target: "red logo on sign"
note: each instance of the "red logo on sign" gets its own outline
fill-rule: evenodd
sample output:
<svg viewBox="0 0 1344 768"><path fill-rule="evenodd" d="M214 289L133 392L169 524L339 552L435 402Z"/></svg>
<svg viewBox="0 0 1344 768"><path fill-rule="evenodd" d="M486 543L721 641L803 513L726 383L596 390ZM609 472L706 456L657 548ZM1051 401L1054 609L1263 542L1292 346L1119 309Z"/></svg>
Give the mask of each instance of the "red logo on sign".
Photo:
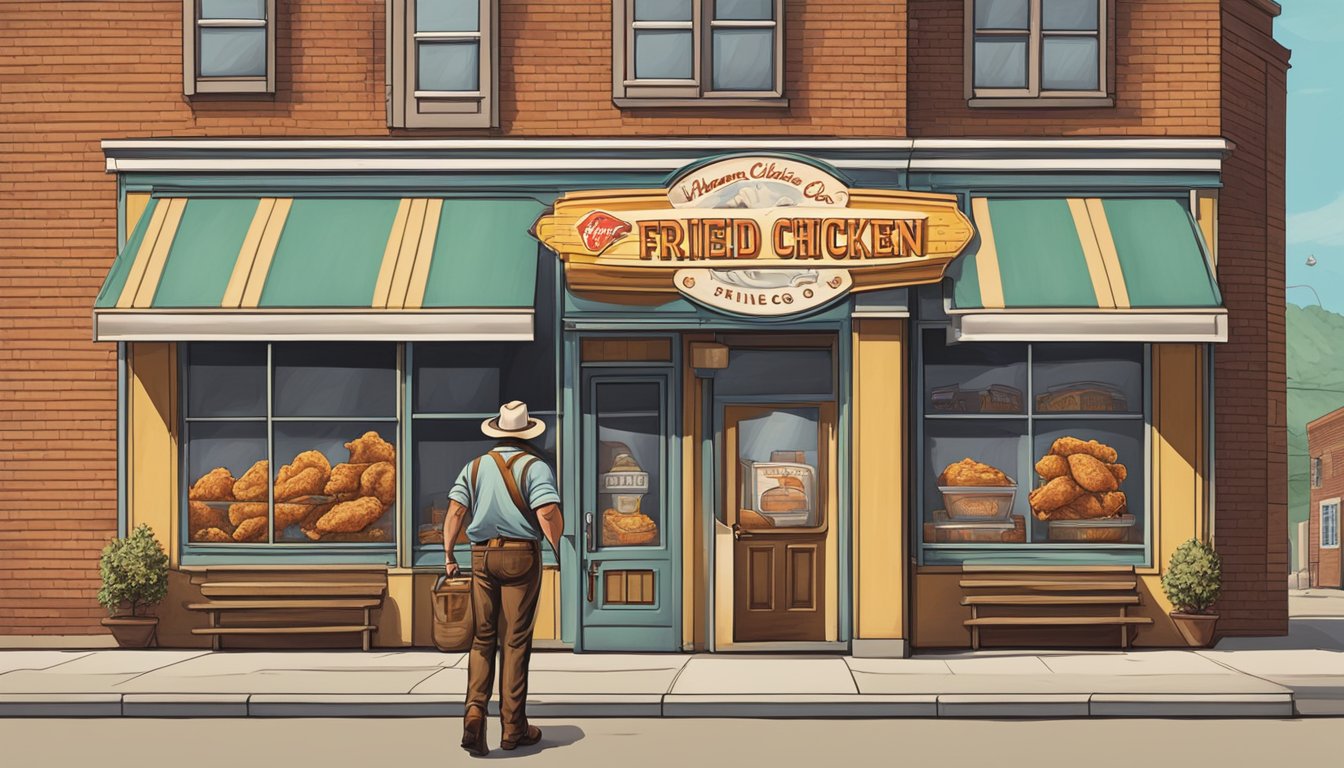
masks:
<svg viewBox="0 0 1344 768"><path fill-rule="evenodd" d="M613 243L632 231L632 225L603 211L593 211L585 216L577 223L576 227L586 248L595 253L600 253Z"/></svg>

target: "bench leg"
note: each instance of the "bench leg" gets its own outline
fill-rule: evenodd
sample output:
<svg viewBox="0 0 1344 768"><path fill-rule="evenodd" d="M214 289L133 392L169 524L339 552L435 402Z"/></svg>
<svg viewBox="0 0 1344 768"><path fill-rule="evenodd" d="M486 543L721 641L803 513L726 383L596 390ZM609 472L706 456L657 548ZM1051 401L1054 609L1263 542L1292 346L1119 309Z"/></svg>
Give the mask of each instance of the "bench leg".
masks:
<svg viewBox="0 0 1344 768"><path fill-rule="evenodd" d="M361 632L362 638L362 650L367 651L371 650L371 630L366 628L370 625L370 609L366 607L363 610L365 629Z"/></svg>
<svg viewBox="0 0 1344 768"><path fill-rule="evenodd" d="M978 625L972 625L972 650L980 650L980 629ZM978 613L977 606L972 605L972 620L978 618Z"/></svg>
<svg viewBox="0 0 1344 768"><path fill-rule="evenodd" d="M218 611L208 611L209 619L209 627L213 629L219 627L218 616ZM211 647L213 651L219 651L221 648L221 635L217 634L211 634Z"/></svg>

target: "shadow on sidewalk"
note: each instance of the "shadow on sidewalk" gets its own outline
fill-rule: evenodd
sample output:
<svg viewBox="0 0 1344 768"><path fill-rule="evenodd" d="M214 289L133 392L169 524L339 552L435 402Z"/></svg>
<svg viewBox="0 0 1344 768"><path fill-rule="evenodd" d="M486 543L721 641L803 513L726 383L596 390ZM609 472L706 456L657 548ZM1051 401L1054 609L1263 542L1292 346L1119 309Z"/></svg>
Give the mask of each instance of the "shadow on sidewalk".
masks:
<svg viewBox="0 0 1344 768"><path fill-rule="evenodd" d="M584 738L586 734L580 727L569 725L548 725L542 729L542 740L537 744L524 747L519 747L511 751L505 751L496 747L491 749L484 759L504 759L527 756L553 749L571 746Z"/></svg>

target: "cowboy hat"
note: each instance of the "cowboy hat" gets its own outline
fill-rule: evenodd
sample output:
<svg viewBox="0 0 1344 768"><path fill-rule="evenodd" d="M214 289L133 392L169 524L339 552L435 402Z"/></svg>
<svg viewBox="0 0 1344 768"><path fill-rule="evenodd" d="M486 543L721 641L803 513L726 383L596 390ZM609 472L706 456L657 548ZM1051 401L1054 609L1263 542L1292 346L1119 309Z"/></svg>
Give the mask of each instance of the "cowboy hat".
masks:
<svg viewBox="0 0 1344 768"><path fill-rule="evenodd" d="M530 439L541 435L545 430L545 424L539 419L529 417L527 406L523 401L514 400L501 406L499 416L482 421L481 430L486 436L498 438L507 438Z"/></svg>

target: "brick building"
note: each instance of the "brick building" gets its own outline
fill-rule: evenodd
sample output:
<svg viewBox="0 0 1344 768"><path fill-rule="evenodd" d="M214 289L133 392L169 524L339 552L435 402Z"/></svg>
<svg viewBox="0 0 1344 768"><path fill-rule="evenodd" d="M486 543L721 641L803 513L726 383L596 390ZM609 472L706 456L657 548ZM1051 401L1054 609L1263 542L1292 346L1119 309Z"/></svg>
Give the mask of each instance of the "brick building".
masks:
<svg viewBox="0 0 1344 768"><path fill-rule="evenodd" d="M1224 558L1223 634L1286 632L1283 121L1288 53L1272 39L1272 0L813 2L522 2L149 0L117 3L5 3L0 18L12 44L0 61L0 392L0 635L100 635L97 557L106 539L141 521L152 525L175 567L160 634L164 644L202 644L203 615L183 610L217 574L282 565L361 574L387 583L375 641L388 645L428 644L427 591L436 572L434 494L420 463L456 461L471 443L454 429L512 391L523 370L553 384L525 397L549 422L567 508L565 567L548 571L539 636L571 647L687 649L797 640L736 602L732 562L756 555L722 485L741 465L806 464L810 576L771 581L820 617L800 641L874 654L971 643L960 574L1006 564L1129 569L1137 575L1137 644L1177 643L1155 583L1172 549L1190 535L1211 538ZM855 265L833 301L782 326L748 311L715 309L688 293L576 266L590 256L527 235L538 215L563 220L565 195L602 190L660 190L739 154L796 164L876 218L903 209L966 234L962 249L917 254L924 264ZM311 542L277 523L261 541L198 541L187 489L216 464L240 477L256 459L282 464L320 442L332 465L348 459L322 420L397 434L398 496L379 541ZM1036 513L1022 487L991 530L948 527L933 466L973 457L1032 487L1047 436L1067 434L1130 447L1125 530L1071 532ZM600 437L604 371L665 391L660 432L670 440L644 500L661 554L592 542L581 515L603 501ZM775 404L804 402L823 442L726 460L712 436L745 427L764 388L729 398L732 376L701 364L710 346L751 354L780 346L783 328L799 361L828 359L833 376L816 390L778 389ZM334 370L344 348L386 359L388 410L282 414L286 354L297 371ZM417 402L418 381L454 389L456 345L501 385L483 400ZM198 404L208 374L268 383L253 414ZM943 407L965 411L971 392L1007 398L1009 419L944 419ZM1102 383L1072 396L1102 398L1107 419L1082 406L1036 413L1071 385ZM618 629L646 600L615 598L656 583L646 631ZM1032 262L1038 244L1014 222L1050 229L1058 262ZM1143 237L1158 237L1176 272L1154 275ZM1004 634L1003 642L1093 643L1093 636ZM1062 298L1043 297L1028 284L1048 273ZM514 271L536 282L512 293L499 287ZM976 456L964 446L993 438L1003 445ZM1058 318L1096 332L1060 333ZM610 434L639 431L616 415Z"/></svg>
<svg viewBox="0 0 1344 768"><path fill-rule="evenodd" d="M1344 428L1344 409L1330 412L1308 424L1308 450L1310 466L1310 512L1307 523L1307 568L1310 587L1344 587L1344 571L1341 564L1339 533L1340 500L1344 493Z"/></svg>

